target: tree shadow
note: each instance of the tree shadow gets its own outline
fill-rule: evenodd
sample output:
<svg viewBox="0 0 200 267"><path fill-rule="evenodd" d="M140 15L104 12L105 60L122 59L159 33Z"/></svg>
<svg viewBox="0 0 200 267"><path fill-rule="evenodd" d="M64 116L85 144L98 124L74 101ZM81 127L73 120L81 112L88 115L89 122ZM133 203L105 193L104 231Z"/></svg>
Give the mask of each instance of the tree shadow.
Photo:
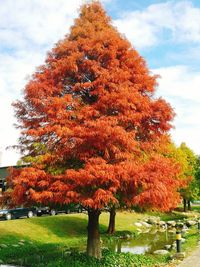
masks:
<svg viewBox="0 0 200 267"><path fill-rule="evenodd" d="M69 237L80 237L86 236L87 232L87 217L83 218L85 217L80 218L75 216L63 215L58 215L51 217L52 216L48 216L37 218L33 218L30 223L33 225L37 225L46 229L53 234L59 237L60 238L66 238L66 234L68 238Z"/></svg>
<svg viewBox="0 0 200 267"><path fill-rule="evenodd" d="M88 218L86 214L82 214L81 217L73 216L72 214L70 215L58 215L51 217L52 216L47 216L38 218L34 218L29 222L33 225L39 225L39 226L47 229L52 233L60 238L66 238L66 235L68 238L79 237L86 237L87 235L87 230ZM106 232L107 226L103 224L100 224L100 233L102 234Z"/></svg>

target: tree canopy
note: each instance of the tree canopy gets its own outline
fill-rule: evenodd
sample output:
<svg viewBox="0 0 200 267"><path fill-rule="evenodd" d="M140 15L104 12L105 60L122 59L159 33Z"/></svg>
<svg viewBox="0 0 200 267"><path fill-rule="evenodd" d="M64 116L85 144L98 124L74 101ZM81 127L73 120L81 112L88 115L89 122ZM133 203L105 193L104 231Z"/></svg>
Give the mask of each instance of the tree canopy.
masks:
<svg viewBox="0 0 200 267"><path fill-rule="evenodd" d="M45 204L54 203L66 204L72 202L77 202L88 208L89 212L96 212L108 205L121 202L128 206L137 203L141 205L149 205L159 209L166 210L176 205L179 198L177 193L178 181L178 175L176 165L169 159L156 153L155 146L170 129L174 113L171 107L164 99L155 97L155 91L157 86L156 77L150 73L145 61L124 37L115 28L99 2L95 1L82 6L79 17L75 21L69 33L63 40L59 41L48 54L44 65L40 66L25 87L23 94L23 100L14 103L15 110L21 130L20 147L21 151L24 155L24 159L32 165L19 170L14 170L12 174L14 187L13 196L16 203L30 203L37 202ZM100 256L89 250L89 255ZM147 150L152 152L147 156ZM89 213L89 226L91 222Z"/></svg>

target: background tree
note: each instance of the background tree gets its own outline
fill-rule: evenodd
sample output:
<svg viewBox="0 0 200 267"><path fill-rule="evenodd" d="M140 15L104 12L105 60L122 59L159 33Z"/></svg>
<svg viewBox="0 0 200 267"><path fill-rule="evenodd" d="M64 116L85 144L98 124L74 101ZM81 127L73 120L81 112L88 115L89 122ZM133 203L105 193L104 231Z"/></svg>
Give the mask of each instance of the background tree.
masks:
<svg viewBox="0 0 200 267"><path fill-rule="evenodd" d="M187 147L185 143L182 143L179 148L183 154L185 158L186 163L184 166L184 174L186 178L189 178L188 186L182 189L181 190L181 195L183 198L184 207L184 211L186 211L188 204L188 210L191 210L191 201L197 199L199 199L198 198L200 191L199 175L198 168L199 170L198 158L194 153L189 147Z"/></svg>
<svg viewBox="0 0 200 267"><path fill-rule="evenodd" d="M196 155L196 161L195 176L196 184L199 190L198 191L198 196L195 198L196 200L200 198L200 156L198 155Z"/></svg>
<svg viewBox="0 0 200 267"><path fill-rule="evenodd" d="M179 174L179 178L183 181L180 183L180 187L179 190L183 200L183 204L184 210L185 212L187 209L187 204L190 211L191 207L190 202L195 199L198 199L200 186L199 179L199 159L189 147L187 147L185 143L182 143L178 148L174 143L170 142L169 143L165 148L163 155L167 157L175 160L179 166L180 173Z"/></svg>
<svg viewBox="0 0 200 267"><path fill-rule="evenodd" d="M47 205L54 203L67 204L71 202L80 203L88 209L88 227L87 254L99 258L101 254L99 231L99 216L103 207L123 202L127 207L134 203L143 204L147 202L161 209L168 209L178 201L177 182L174 178L176 169L169 159L154 156L144 161L143 152L144 147L148 146L170 129L174 114L170 106L162 98L156 99L154 95L157 84L155 76L151 75L143 59L125 38L120 35L114 27L99 2L93 2L82 7L79 17L64 40L58 42L48 55L45 64L38 69L24 89L24 97L22 101L17 101L14 106L21 130L20 147L26 158L33 166L12 171L14 185L13 194L13 200L17 203L32 203L37 202ZM164 200L162 206L160 200Z"/></svg>

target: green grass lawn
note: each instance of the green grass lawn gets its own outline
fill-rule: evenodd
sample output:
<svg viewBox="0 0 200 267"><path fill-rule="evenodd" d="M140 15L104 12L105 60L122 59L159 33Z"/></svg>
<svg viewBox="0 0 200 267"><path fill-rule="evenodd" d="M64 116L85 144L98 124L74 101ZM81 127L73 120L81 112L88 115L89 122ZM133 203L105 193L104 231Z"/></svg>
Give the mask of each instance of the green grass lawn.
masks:
<svg viewBox="0 0 200 267"><path fill-rule="evenodd" d="M87 231L87 215L83 213L79 214L58 215L53 217L48 216L40 217L36 217L29 219L21 219L9 221L0 221L0 235L1 239L0 242L9 242L13 240L21 239L30 240L35 242L50 243L60 243L65 244L69 246L73 246L78 245L81 239L86 239ZM136 227L134 226L134 222L144 218L145 215L141 214L125 212L118 212L116 219L116 230L121 231L135 231ZM102 213L100 217L100 229L101 233L105 233L108 225L109 213Z"/></svg>
<svg viewBox="0 0 200 267"><path fill-rule="evenodd" d="M36 217L29 219L21 219L9 221L0 221L0 232L1 242L7 240L9 235L9 240L13 240L11 239L14 238L29 240L36 242L49 243L63 243L67 244L72 245L76 244L81 238L85 237L86 231L87 220L87 216L83 214L79 214L75 215L60 215L53 217L48 216L44 217Z"/></svg>
<svg viewBox="0 0 200 267"><path fill-rule="evenodd" d="M7 240L9 236L14 238L30 240L35 242L50 243L63 243L71 245L76 245L80 238L85 238L86 233L87 219L87 214L72 214L68 215L60 215L52 217L48 216L42 217L36 217L29 219L21 219L9 221L0 221L0 232L1 242Z"/></svg>
<svg viewBox="0 0 200 267"><path fill-rule="evenodd" d="M167 258L157 258L148 256L138 255L133 256L129 254L125 255L124 254L115 256L108 254L105 258L108 262L104 264L91 262L84 254L71 254L67 253L78 247L85 251L87 232L87 215L83 213L79 214L58 215L53 217L49 216L40 217L36 217L29 219L21 219L9 221L0 221L0 263L11 263L26 266L50 266L54 267L59 266L75 266L79 267L86 266L114 266L111 262L117 261L116 266L153 266L158 261L165 262ZM141 220L152 215L161 216L161 219L180 218L180 216L172 214L150 213L146 214L130 212L118 212L116 219L116 231L126 231L135 232L136 228L134 222ZM109 213L102 213L100 217L100 230L102 239L107 237L105 233L108 225ZM133 260L133 258L136 265L130 265ZM69 265L66 265L65 257L67 257L67 261Z"/></svg>

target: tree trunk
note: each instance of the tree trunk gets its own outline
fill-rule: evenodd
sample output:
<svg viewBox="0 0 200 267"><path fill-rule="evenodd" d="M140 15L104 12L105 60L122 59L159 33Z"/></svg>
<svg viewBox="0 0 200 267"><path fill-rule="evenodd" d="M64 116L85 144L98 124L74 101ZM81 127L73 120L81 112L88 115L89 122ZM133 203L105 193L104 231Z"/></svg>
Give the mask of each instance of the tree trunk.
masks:
<svg viewBox="0 0 200 267"><path fill-rule="evenodd" d="M191 202L192 201L188 200L188 210L191 211Z"/></svg>
<svg viewBox="0 0 200 267"><path fill-rule="evenodd" d="M185 213L187 209L187 202L185 198L183 199L184 211Z"/></svg>
<svg viewBox="0 0 200 267"><path fill-rule="evenodd" d="M99 259L101 258L101 248L100 241L99 226L99 222L100 210L95 210L93 209L88 211L88 224L87 231L88 229L87 247L87 255L92 256Z"/></svg>
<svg viewBox="0 0 200 267"><path fill-rule="evenodd" d="M112 234L115 233L115 219L116 213L115 206L114 206L110 209L109 213L110 211L109 225L107 231L108 234Z"/></svg>

